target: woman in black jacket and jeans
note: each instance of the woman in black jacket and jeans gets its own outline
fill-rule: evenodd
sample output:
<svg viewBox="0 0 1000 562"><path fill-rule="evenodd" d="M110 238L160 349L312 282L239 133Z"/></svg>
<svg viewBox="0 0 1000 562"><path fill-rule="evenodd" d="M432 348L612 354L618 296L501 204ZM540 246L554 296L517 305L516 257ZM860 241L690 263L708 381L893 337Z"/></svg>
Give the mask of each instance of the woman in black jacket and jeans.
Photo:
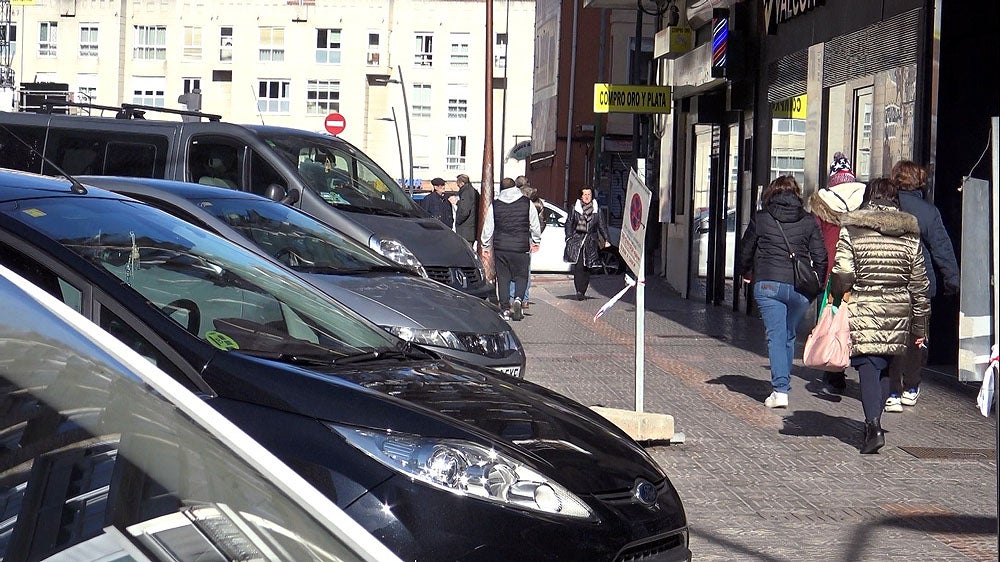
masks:
<svg viewBox="0 0 1000 562"><path fill-rule="evenodd" d="M781 176L772 181L762 195L762 208L751 220L740 242L740 272L745 282L753 282L753 294L766 329L773 391L764 402L768 408L787 408L791 369L794 357L797 328L811 300L795 291L793 267L789 250L800 256L809 256L822 285L825 281L828 259L821 231L815 216L804 210L799 185L792 176Z"/></svg>

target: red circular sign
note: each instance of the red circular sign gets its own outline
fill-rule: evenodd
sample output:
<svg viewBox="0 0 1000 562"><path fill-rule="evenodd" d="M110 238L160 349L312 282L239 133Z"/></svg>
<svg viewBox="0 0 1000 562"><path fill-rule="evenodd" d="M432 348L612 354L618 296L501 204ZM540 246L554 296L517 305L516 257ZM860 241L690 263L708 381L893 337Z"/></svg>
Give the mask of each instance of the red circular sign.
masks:
<svg viewBox="0 0 1000 562"><path fill-rule="evenodd" d="M642 200L639 194L634 194L630 202L629 217L630 226L633 231L638 231L642 221L642 213L643 209Z"/></svg>
<svg viewBox="0 0 1000 562"><path fill-rule="evenodd" d="M346 120L344 116L339 113L335 112L327 115L324 121L325 129L331 134L336 135L342 133L346 127Z"/></svg>

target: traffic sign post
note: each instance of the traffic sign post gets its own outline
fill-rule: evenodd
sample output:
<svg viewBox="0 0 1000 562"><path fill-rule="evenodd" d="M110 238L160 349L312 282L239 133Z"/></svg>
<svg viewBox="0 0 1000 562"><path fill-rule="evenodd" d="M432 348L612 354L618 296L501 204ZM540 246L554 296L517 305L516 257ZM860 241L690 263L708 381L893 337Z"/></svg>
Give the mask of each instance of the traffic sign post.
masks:
<svg viewBox="0 0 1000 562"><path fill-rule="evenodd" d="M337 135L343 132L346 128L346 120L344 116L337 112L333 112L326 116L324 120L324 124L325 128L330 134Z"/></svg>
<svg viewBox="0 0 1000 562"><path fill-rule="evenodd" d="M635 392L636 400L635 411L641 413L644 408L644 328L645 306L644 298L645 278L645 237L651 192L644 184L634 169L631 169L625 201L627 202L627 216L622 229L619 250L624 261L637 276L636 291L635 369Z"/></svg>

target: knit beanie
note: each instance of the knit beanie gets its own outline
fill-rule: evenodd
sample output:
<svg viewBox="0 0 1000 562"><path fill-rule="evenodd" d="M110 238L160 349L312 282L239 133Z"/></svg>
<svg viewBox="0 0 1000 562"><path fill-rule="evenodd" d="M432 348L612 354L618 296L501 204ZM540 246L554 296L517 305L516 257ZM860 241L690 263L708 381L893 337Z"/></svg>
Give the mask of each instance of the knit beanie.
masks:
<svg viewBox="0 0 1000 562"><path fill-rule="evenodd" d="M856 182L856 177L852 169L851 164L847 157L841 152L836 152L833 158L833 162L830 168L830 175L828 181L828 186L835 186L843 183Z"/></svg>

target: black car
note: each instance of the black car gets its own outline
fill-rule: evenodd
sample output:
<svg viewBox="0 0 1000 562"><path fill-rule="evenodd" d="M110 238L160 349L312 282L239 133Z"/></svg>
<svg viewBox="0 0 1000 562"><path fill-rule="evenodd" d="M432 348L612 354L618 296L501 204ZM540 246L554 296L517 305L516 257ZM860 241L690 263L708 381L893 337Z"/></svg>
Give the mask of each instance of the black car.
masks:
<svg viewBox="0 0 1000 562"><path fill-rule="evenodd" d="M409 270L359 244L335 229L294 208L266 198L230 189L177 181L139 178L90 176L77 178L84 182L140 200L236 243L277 259L308 281L367 319L405 340L433 348L435 352L459 361L496 369L511 375L523 376L525 357L520 342L508 323L501 318L495 305L432 280L418 277Z"/></svg>
<svg viewBox="0 0 1000 562"><path fill-rule="evenodd" d="M196 393L306 479L404 560L685 560L690 558L685 514L676 491L655 461L622 431L586 407L529 382L492 371L454 364L379 329L272 261L135 200L76 183L20 173L0 172L0 262L81 312Z"/></svg>

